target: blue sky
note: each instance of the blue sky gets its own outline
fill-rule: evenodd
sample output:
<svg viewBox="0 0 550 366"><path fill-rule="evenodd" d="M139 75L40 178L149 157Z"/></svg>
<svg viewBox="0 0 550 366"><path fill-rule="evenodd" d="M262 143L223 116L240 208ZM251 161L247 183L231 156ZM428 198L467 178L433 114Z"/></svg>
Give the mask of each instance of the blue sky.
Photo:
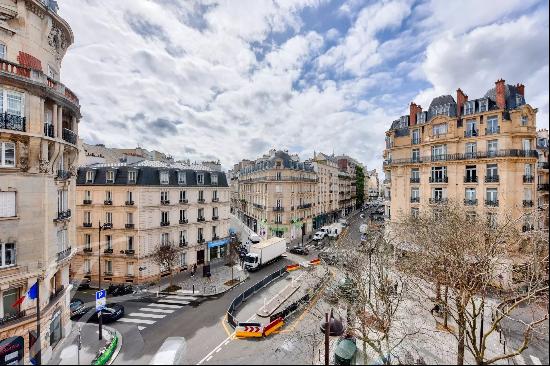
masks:
<svg viewBox="0 0 550 366"><path fill-rule="evenodd" d="M63 60L62 79L79 95L82 107L81 135L88 142L117 147L140 146L169 153L177 158L194 160L219 159L226 168L244 158L252 159L272 148L289 149L307 159L315 151L347 153L372 168L380 169L385 131L394 119L408 112L408 104L413 100L426 108L434 97L443 94L455 95L459 87L472 98L481 97L501 77L511 84L525 83L527 102L538 109L538 127L548 126L548 2L535 0L457 1L260 0L181 0L61 0L59 13L70 23L76 39Z"/></svg>

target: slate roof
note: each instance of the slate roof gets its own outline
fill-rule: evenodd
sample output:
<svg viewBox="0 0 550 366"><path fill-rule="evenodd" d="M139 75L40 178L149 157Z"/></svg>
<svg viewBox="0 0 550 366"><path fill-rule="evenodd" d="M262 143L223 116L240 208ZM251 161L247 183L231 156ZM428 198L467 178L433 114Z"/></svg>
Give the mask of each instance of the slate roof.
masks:
<svg viewBox="0 0 550 366"><path fill-rule="evenodd" d="M509 109L514 109L521 105L525 104L524 97L517 92L517 88L514 86L509 84L505 84L505 89L506 109L511 110ZM496 87L490 89L486 92L485 97L496 103Z"/></svg>
<svg viewBox="0 0 550 366"><path fill-rule="evenodd" d="M252 165L245 167L238 172L241 174L246 174L257 171L263 170L267 170L275 167L277 160L282 160L282 164L283 168L290 169L298 170L309 171L313 172L313 167L310 163L306 162L294 161L291 156L287 153L283 151L279 150L274 153L273 156L256 160L256 162Z"/></svg>

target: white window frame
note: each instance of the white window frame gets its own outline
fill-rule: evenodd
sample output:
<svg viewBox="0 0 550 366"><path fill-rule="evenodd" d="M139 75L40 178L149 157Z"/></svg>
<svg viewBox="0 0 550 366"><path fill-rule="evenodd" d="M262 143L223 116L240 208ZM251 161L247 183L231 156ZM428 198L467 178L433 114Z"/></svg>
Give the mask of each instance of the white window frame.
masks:
<svg viewBox="0 0 550 366"><path fill-rule="evenodd" d="M16 146L14 142L8 141L0 141L0 168L3 167L15 167L16 163ZM6 163L6 150L8 150L8 145L13 151L13 159L12 163Z"/></svg>
<svg viewBox="0 0 550 366"><path fill-rule="evenodd" d="M127 275L130 276L134 276L134 262L127 262Z"/></svg>
<svg viewBox="0 0 550 366"><path fill-rule="evenodd" d="M128 184L135 184L137 181L137 171L131 171L133 170L129 171L128 172Z"/></svg>
<svg viewBox="0 0 550 366"><path fill-rule="evenodd" d="M91 211L84 211L84 221L85 223L89 223L93 222L91 220Z"/></svg>
<svg viewBox="0 0 550 366"><path fill-rule="evenodd" d="M159 176L160 184L166 185L169 184L169 172L167 171L160 171L160 178Z"/></svg>
<svg viewBox="0 0 550 366"><path fill-rule="evenodd" d="M166 245L170 242L170 238L169 233L161 233L160 239L161 243L161 245Z"/></svg>
<svg viewBox="0 0 550 366"><path fill-rule="evenodd" d="M187 184L186 183L186 176L185 171L178 171L178 184L183 185Z"/></svg>
<svg viewBox="0 0 550 366"><path fill-rule="evenodd" d="M476 188L470 187L466 188L465 189L465 199L468 200L475 200L476 198Z"/></svg>
<svg viewBox="0 0 550 366"><path fill-rule="evenodd" d="M487 188L486 191L486 198L488 201L495 202L498 200L498 189L496 188Z"/></svg>
<svg viewBox="0 0 550 366"><path fill-rule="evenodd" d="M115 179L115 172L112 170L107 170L106 173L106 183L111 184L113 184Z"/></svg>
<svg viewBox="0 0 550 366"><path fill-rule="evenodd" d="M94 179L94 171L90 170L86 172L86 183L93 183Z"/></svg>
<svg viewBox="0 0 550 366"><path fill-rule="evenodd" d="M169 222L169 212L167 211L161 211L161 222L166 223L164 222Z"/></svg>
<svg viewBox="0 0 550 366"><path fill-rule="evenodd" d="M105 215L105 223L110 224L114 223L113 222L113 213L111 212L106 212Z"/></svg>
<svg viewBox="0 0 550 366"><path fill-rule="evenodd" d="M0 43L0 59L7 59L7 47L4 43Z"/></svg>
<svg viewBox="0 0 550 366"><path fill-rule="evenodd" d="M0 218L16 217L17 213L17 196L15 191L0 191Z"/></svg>
<svg viewBox="0 0 550 366"><path fill-rule="evenodd" d="M84 273L87 274L91 273L91 263L90 259L85 259L84 262Z"/></svg>
<svg viewBox="0 0 550 366"><path fill-rule="evenodd" d="M211 173L211 184L213 185L217 185L218 183L218 175L215 173Z"/></svg>
<svg viewBox="0 0 550 366"><path fill-rule="evenodd" d="M197 184L203 185L204 183L204 174L202 173L197 173Z"/></svg>
<svg viewBox="0 0 550 366"><path fill-rule="evenodd" d="M91 249L91 234L84 234L84 248L87 249Z"/></svg>
<svg viewBox="0 0 550 366"><path fill-rule="evenodd" d="M0 89L0 98L2 99L0 102L0 112L5 113L7 112L14 115L21 116L21 117L25 116L25 94L17 91L4 89ZM9 110L10 102L10 97L20 98L19 102L20 104L20 110L16 111L15 109Z"/></svg>
<svg viewBox="0 0 550 366"><path fill-rule="evenodd" d="M133 224L134 222L133 217L133 213L131 212L127 212L127 224Z"/></svg>
<svg viewBox="0 0 550 366"><path fill-rule="evenodd" d="M521 122L520 120L521 126L528 126L529 122L529 119L527 115L522 115L521 118Z"/></svg>
<svg viewBox="0 0 550 366"><path fill-rule="evenodd" d="M134 240L134 236L127 236L127 249L130 250L135 250Z"/></svg>
<svg viewBox="0 0 550 366"><path fill-rule="evenodd" d="M14 266L18 265L17 264L17 247L16 243L8 243L0 242L0 268L6 268ZM12 260L10 264L6 264L7 250L7 245L13 246L12 253Z"/></svg>

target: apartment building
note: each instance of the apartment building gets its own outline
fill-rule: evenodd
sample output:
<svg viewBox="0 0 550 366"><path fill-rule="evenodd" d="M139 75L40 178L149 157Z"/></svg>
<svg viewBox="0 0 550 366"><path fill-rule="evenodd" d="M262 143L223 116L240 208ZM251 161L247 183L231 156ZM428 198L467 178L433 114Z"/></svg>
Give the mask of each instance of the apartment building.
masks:
<svg viewBox="0 0 550 366"><path fill-rule="evenodd" d="M336 221L340 215L339 196L339 190L340 186L338 161L334 156L319 152L314 154L311 164L317 176L316 204L314 211L314 216L313 228L316 229L320 228L324 225Z"/></svg>
<svg viewBox="0 0 550 366"><path fill-rule="evenodd" d="M95 284L101 275L102 282L143 284L169 274L169 269L159 267L151 260L152 253L159 244L174 243L181 249L178 265L174 270L179 271L196 264L201 265L224 256L228 249L229 217L229 206L230 194L226 175L202 165L189 165L146 160L136 163L96 164L78 169L76 204L76 212L78 252L72 264L72 275L77 278L90 278Z"/></svg>
<svg viewBox="0 0 550 366"><path fill-rule="evenodd" d="M237 173L237 189L239 200L234 208L236 216L250 228L265 238L276 236L291 239L299 238L312 232L317 179L313 168L309 163L300 161L297 155L292 155L285 151L271 149L268 153L253 161L243 161Z"/></svg>
<svg viewBox="0 0 550 366"><path fill-rule="evenodd" d="M29 364L30 335L36 340L37 300L27 301L19 305L11 306L38 281L40 297L40 343L43 363L47 363L60 340L70 332L69 305L70 300L69 265L75 250L74 200L76 163L78 158L77 139L80 110L79 100L71 90L60 82L61 63L67 49L73 42L73 34L69 25L57 13L57 7L38 0L17 1L13 0L1 0L0 9L0 256L0 340L4 345L24 341L24 358L18 362Z"/></svg>
<svg viewBox="0 0 550 366"><path fill-rule="evenodd" d="M338 176L339 180L338 197L340 215L345 216L352 212L356 205L356 199L357 195L356 188L356 167L360 164L354 159L345 155L336 156L339 172Z"/></svg>
<svg viewBox="0 0 550 366"><path fill-rule="evenodd" d="M365 176L365 180L364 191L365 200L372 201L378 199L380 190L379 178L376 169L370 171L366 171Z"/></svg>
<svg viewBox="0 0 550 366"><path fill-rule="evenodd" d="M421 106L411 103L410 113L393 122L386 134L386 146L383 166L385 174L384 184L386 215L391 220L395 220L402 214L417 214L428 207L451 199L459 202L474 214L486 215L493 221L509 216L521 219L521 227L525 232L533 227L532 208L534 204L537 190L535 180L538 170L536 144L536 109L526 103L524 95L525 88L522 84L510 85L499 79L493 88L480 98L470 100L461 90L457 89L456 100L450 95L443 95L433 99L427 111L423 111Z"/></svg>
<svg viewBox="0 0 550 366"><path fill-rule="evenodd" d="M539 227L545 230L548 230L550 226L549 219L549 189L550 185L549 166L549 134L548 129L542 129L537 132L537 150L538 154L537 187L537 206L540 212Z"/></svg>

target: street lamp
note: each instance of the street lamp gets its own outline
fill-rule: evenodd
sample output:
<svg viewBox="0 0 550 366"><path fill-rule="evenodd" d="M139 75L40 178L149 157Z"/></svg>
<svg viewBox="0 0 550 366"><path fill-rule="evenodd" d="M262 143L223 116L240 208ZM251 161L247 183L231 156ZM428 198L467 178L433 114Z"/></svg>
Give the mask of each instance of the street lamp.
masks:
<svg viewBox="0 0 550 366"><path fill-rule="evenodd" d="M102 290L101 281L101 233L102 229L105 230L111 229L112 225L111 223L106 223L102 225L100 221L98 221L98 290L100 291ZM103 340L102 327L102 311L99 311L98 315L99 335L99 340Z"/></svg>

